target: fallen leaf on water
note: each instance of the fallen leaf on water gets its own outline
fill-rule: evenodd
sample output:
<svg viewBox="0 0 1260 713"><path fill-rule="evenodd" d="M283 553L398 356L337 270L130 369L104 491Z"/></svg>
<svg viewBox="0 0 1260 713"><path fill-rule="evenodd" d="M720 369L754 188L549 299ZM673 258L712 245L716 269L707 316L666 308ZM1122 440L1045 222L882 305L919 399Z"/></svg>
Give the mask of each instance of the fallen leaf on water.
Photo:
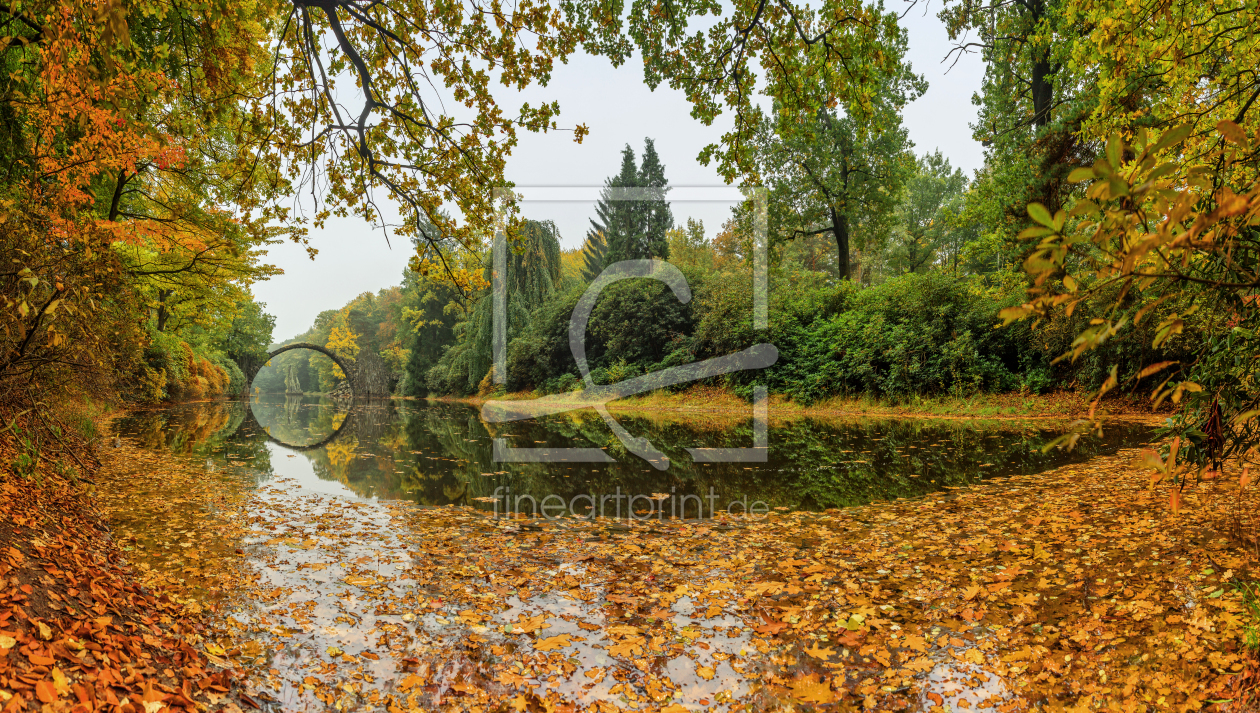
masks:
<svg viewBox="0 0 1260 713"><path fill-rule="evenodd" d="M805 653L815 658L822 659L827 659L834 655L835 650L831 648L823 648L816 642L811 649L805 649Z"/></svg>
<svg viewBox="0 0 1260 713"><path fill-rule="evenodd" d="M555 649L567 647L571 644L570 635L566 634L561 634L551 637L538 640L534 643L534 648L539 651L550 651Z"/></svg>
<svg viewBox="0 0 1260 713"><path fill-rule="evenodd" d="M835 702L836 696L826 681L819 681L817 674L796 679L791 686L792 696L805 702L822 704Z"/></svg>

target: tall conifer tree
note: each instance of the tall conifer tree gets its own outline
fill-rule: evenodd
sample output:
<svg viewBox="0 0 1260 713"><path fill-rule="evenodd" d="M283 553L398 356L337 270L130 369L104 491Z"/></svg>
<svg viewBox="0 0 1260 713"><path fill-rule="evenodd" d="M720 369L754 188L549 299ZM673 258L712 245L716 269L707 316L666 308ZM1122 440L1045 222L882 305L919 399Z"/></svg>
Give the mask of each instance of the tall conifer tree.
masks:
<svg viewBox="0 0 1260 713"><path fill-rule="evenodd" d="M635 257L644 258L655 257L669 259L668 231L673 227L672 211L665 197L669 189L662 164L657 153L652 139L645 137L645 147L638 174L638 186L651 197L635 204L639 226L638 243Z"/></svg>
<svg viewBox="0 0 1260 713"><path fill-rule="evenodd" d="M664 170L651 139L647 139L641 164L636 168L634 150L627 144L623 150L619 174L607 179L596 209L597 218L592 220L584 249L588 262L584 275L591 280L598 273L590 260L598 250L600 239L605 244L599 269L619 261L657 257L667 259L669 254L667 233L672 226L672 212L664 197L669 189Z"/></svg>

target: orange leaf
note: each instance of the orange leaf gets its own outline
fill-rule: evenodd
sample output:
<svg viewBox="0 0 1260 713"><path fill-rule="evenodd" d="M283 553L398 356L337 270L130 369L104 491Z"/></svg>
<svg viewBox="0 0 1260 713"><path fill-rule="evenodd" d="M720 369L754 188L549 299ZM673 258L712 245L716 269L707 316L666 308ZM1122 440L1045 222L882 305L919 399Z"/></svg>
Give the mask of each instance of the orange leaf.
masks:
<svg viewBox="0 0 1260 713"><path fill-rule="evenodd" d="M1173 488L1170 495L1169 506L1175 516L1179 512L1180 504L1180 497L1181 493L1180 488Z"/></svg>
<svg viewBox="0 0 1260 713"><path fill-rule="evenodd" d="M815 658L822 659L829 659L835 652L835 650L831 648L825 648L816 643L811 648L805 650L805 653Z"/></svg>
<svg viewBox="0 0 1260 713"><path fill-rule="evenodd" d="M555 649L567 647L571 644L570 635L566 634L561 634L551 637L537 640L534 644L534 648L539 651L550 651Z"/></svg>
<svg viewBox="0 0 1260 713"><path fill-rule="evenodd" d="M39 681L35 686L35 692L40 701L44 703L51 703L55 701L57 697L55 690L51 682L47 681Z"/></svg>
<svg viewBox="0 0 1260 713"><path fill-rule="evenodd" d="M1232 121L1224 120L1218 123L1216 127L1219 132L1229 141L1244 148L1248 146L1248 142L1246 132L1238 125Z"/></svg>
<svg viewBox="0 0 1260 713"><path fill-rule="evenodd" d="M825 680L819 681L817 675L795 680L791 686L793 697L806 702L823 704L835 702L836 698L835 694L830 688L829 683Z"/></svg>

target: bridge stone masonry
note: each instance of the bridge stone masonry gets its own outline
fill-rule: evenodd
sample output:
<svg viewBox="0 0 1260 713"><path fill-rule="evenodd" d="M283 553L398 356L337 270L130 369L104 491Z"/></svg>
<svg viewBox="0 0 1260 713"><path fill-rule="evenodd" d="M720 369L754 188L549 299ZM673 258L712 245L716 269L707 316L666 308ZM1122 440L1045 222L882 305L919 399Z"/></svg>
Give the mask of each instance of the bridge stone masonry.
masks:
<svg viewBox="0 0 1260 713"><path fill-rule="evenodd" d="M300 349L309 349L323 354L333 360L349 378L349 385L353 398L387 397L391 395L389 372L383 360L373 352L364 352L357 358L352 366L344 359L326 347L313 343L298 342L284 345L270 352L264 360L239 364L246 377L246 388L241 391L241 400L247 400L252 392L252 381L263 366L272 359L285 352Z"/></svg>

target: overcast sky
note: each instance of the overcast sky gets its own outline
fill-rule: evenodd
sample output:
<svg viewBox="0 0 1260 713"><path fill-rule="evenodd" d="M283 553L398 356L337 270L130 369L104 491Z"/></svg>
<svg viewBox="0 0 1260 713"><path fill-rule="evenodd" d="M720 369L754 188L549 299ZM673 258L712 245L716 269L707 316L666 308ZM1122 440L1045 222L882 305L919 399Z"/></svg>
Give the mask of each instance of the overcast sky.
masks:
<svg viewBox="0 0 1260 713"><path fill-rule="evenodd" d="M640 154L645 136L653 138L672 186L724 186L713 166L701 166L695 159L702 147L718 141L727 125L721 117L709 128L690 117L690 105L681 93L663 87L651 92L642 82L641 62L632 61L615 70L605 59L579 55L556 70L548 87L527 89L514 103L559 100L562 128L585 123L592 131L579 146L566 131L543 135L520 132L520 143L507 163L507 177L519 186L597 186L619 169L621 148L628 143ZM409 244L396 240L388 247L382 234L358 220L332 220L323 231L312 231L310 243L320 251L314 261L308 259L304 248L290 244L272 247L267 259L286 273L254 286L254 295L277 320L273 338L279 342L306 331L320 311L339 308L360 293L398 284L411 253ZM909 33L909 59L915 71L925 76L930 84L925 95L905 109L904 120L917 154L939 149L968 175L983 164L982 147L971 138L969 124L976 116L970 97L980 88L984 67L977 56L966 56L951 68L941 62L951 46L942 23L935 17L939 2L926 10L921 2L902 20ZM580 246L594 209L591 202L523 204L524 217L556 221L565 248ZM710 238L729 214L729 202L673 202L672 209L677 224L691 217L703 220Z"/></svg>

